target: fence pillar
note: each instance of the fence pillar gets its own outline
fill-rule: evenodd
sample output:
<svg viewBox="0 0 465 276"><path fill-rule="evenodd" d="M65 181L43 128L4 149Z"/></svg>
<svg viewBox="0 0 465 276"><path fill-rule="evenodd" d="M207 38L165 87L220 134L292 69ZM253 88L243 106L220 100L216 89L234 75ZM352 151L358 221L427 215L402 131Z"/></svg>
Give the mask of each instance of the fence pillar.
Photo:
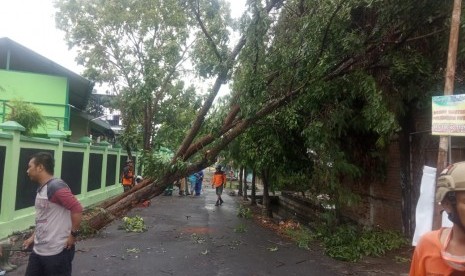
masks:
<svg viewBox="0 0 465 276"><path fill-rule="evenodd" d="M88 191L88 180L89 168L90 150L90 146L93 140L89 137L85 136L79 139L79 143L82 143L87 145L87 147L84 153L83 164L82 178L81 193L81 197L85 197Z"/></svg>
<svg viewBox="0 0 465 276"><path fill-rule="evenodd" d="M62 168L63 148L64 141L67 137L67 134L64 132L59 130L55 130L48 134L48 136L51 140L55 140L59 142L58 147L58 148L55 152L55 157L54 155L55 163L55 176L61 178Z"/></svg>
<svg viewBox="0 0 465 276"><path fill-rule="evenodd" d="M11 168L6 170L5 171L4 180L1 205L0 221L5 221L12 220L14 217L15 205L16 201L17 179L18 174L17 170L19 162L20 152L20 140L21 132L25 130L23 126L16 122L12 121L6 121L8 122L1 123L0 127L3 131L3 132L11 134L13 137L10 146L6 148L5 163L5 168Z"/></svg>
<svg viewBox="0 0 465 276"><path fill-rule="evenodd" d="M106 175L108 159L108 150L111 145L111 144L106 141L102 141L97 144L99 146L105 147L105 150L103 156L102 162L101 179L101 185L100 189L105 191L106 187Z"/></svg>
<svg viewBox="0 0 465 276"><path fill-rule="evenodd" d="M121 166L120 161L122 153L122 148L120 144L118 143L116 143L113 147L113 148L118 150L117 154L116 167L115 174L117 175L115 176L116 182L117 184L121 184L121 173L122 173L120 169Z"/></svg>

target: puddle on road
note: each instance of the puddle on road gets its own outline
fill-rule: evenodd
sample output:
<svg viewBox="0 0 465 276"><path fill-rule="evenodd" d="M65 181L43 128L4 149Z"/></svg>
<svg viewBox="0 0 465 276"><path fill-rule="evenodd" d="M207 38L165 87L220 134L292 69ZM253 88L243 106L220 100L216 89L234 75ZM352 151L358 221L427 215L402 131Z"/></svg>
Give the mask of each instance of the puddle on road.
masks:
<svg viewBox="0 0 465 276"><path fill-rule="evenodd" d="M213 211L217 209L218 207L213 204L208 204L205 206L205 210L206 209L210 211Z"/></svg>

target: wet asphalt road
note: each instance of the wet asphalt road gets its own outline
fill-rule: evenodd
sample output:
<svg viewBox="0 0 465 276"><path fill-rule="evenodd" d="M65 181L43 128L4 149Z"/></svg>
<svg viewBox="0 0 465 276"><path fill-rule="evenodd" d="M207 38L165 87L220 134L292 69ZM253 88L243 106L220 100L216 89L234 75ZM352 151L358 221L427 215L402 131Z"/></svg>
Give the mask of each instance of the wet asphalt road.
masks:
<svg viewBox="0 0 465 276"><path fill-rule="evenodd" d="M197 197L183 196L159 196L153 199L149 208L134 208L127 216L141 215L149 230L142 233L127 233L119 228L122 224L121 220L115 221L102 231L98 236L81 241L77 245L77 250L73 264L73 275L187 275L191 276L228 275L348 275L335 272L341 269L336 261L324 256L319 250L306 250L299 248L288 240L284 239L273 232L256 224L253 220L240 218L237 215L239 205L234 198L224 194L225 203L221 206L215 207L216 193L207 184L202 195ZM24 275L26 264L22 264L17 270L6 275Z"/></svg>

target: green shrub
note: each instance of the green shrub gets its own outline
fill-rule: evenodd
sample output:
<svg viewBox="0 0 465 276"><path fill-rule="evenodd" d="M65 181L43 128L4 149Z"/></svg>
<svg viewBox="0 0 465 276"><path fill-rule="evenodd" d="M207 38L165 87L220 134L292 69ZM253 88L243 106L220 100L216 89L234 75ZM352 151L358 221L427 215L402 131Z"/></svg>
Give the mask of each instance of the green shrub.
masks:
<svg viewBox="0 0 465 276"><path fill-rule="evenodd" d="M238 216L244 218L248 219L252 218L253 215L251 209L247 207L243 206L245 205L240 205L238 212Z"/></svg>
<svg viewBox="0 0 465 276"><path fill-rule="evenodd" d="M402 236L397 233L390 231L371 230L364 232L360 240L361 247L364 251L363 254L371 256L379 256L384 255L388 251L399 248L406 244L406 240Z"/></svg>
<svg viewBox="0 0 465 276"><path fill-rule="evenodd" d="M15 121L20 124L25 128L24 134L29 136L39 126L45 124L45 121L40 111L37 107L30 103L28 103L18 99L14 99L16 100L11 100L9 104L10 104L12 109L11 113L7 115L6 119L11 121Z"/></svg>
<svg viewBox="0 0 465 276"><path fill-rule="evenodd" d="M304 227L300 227L300 228L291 229L291 228L284 230L284 234L290 238L294 241L295 241L299 248L309 249L310 247L310 243L315 240L315 235L308 229Z"/></svg>
<svg viewBox="0 0 465 276"><path fill-rule="evenodd" d="M339 260L355 262L364 256L382 256L388 251L399 248L407 244L407 240L400 234L392 231L383 231L376 229L363 229L354 225L341 225L336 230L317 233L322 239L326 254L331 257ZM324 231L322 227L318 231Z"/></svg>

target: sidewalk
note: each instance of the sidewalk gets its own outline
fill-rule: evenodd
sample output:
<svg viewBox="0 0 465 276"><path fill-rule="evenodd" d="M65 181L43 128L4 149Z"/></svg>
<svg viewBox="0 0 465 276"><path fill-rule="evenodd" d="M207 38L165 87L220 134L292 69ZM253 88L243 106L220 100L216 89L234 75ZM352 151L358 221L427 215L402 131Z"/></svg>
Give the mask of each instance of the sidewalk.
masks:
<svg viewBox="0 0 465 276"><path fill-rule="evenodd" d="M336 261L324 256L320 249L305 250L297 247L293 243L258 225L252 220L237 217L238 197L230 197L226 190L223 197L225 202L222 206L215 207L216 193L206 184L203 195L197 197L183 196L159 196L153 199L150 207L133 209L127 216L141 215L149 230L143 233L128 233L117 228L122 224L120 220L115 221L104 229L98 236L81 241L77 245L77 250L73 264L73 275L187 275L191 276L228 275L375 275L382 274L358 273L351 271L350 264ZM15 271L6 274L8 275L24 275L26 264L22 263ZM389 273L381 275L395 275Z"/></svg>

